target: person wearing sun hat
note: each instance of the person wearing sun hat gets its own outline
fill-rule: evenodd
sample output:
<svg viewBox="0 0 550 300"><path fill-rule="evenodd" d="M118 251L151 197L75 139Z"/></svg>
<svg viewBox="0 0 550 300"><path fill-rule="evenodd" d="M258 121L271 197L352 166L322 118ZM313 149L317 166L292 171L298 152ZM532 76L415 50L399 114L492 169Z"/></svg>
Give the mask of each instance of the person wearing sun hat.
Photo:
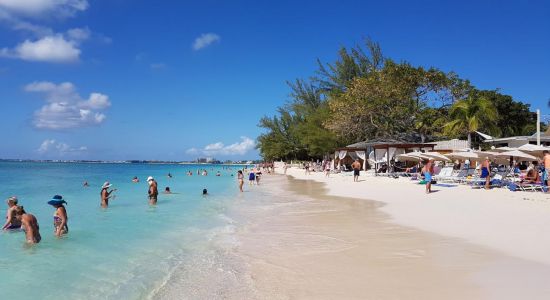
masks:
<svg viewBox="0 0 550 300"><path fill-rule="evenodd" d="M112 198L111 193L117 190L118 189L114 189L110 191L107 190L113 185L107 181L103 184L102 189L100 194L101 196L101 207L106 208L108 207L108 203L110 198Z"/></svg>
<svg viewBox="0 0 550 300"><path fill-rule="evenodd" d="M67 234L69 230L68 227L68 218L66 209L64 205L68 202L66 202L61 195L54 195L50 201L48 201L48 204L56 208L56 210L53 217L54 221L54 232L57 237L59 237L64 234Z"/></svg>
<svg viewBox="0 0 550 300"><path fill-rule="evenodd" d="M148 193L149 199L149 204L154 205L158 204L157 203L158 191L158 186L156 180L151 176L150 175L147 179L147 181L149 185Z"/></svg>

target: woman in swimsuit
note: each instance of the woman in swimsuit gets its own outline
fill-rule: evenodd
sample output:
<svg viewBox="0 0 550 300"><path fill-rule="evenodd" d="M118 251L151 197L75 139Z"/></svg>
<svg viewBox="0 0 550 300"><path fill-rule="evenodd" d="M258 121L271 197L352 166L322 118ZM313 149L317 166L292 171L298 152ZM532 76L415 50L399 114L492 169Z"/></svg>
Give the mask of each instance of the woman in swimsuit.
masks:
<svg viewBox="0 0 550 300"><path fill-rule="evenodd" d="M240 170L238 170L238 179L240 192L243 192L244 176L242 171Z"/></svg>
<svg viewBox="0 0 550 300"><path fill-rule="evenodd" d="M15 217L15 210L18 206L17 205L18 201L17 197L13 196L9 198L8 198L6 202L7 202L8 208L6 215L6 222L2 228L4 230L13 230L20 229L21 227L21 222L16 218Z"/></svg>
<svg viewBox="0 0 550 300"><path fill-rule="evenodd" d="M18 206L14 211L16 219L20 221L22 225L21 227L25 232L26 236L26 240L28 244L35 244L41 242L41 237L39 231L39 226L36 218L34 215L26 213L22 206Z"/></svg>
<svg viewBox="0 0 550 300"><path fill-rule="evenodd" d="M68 221L67 213L65 208L63 204L67 202L59 195L55 195L48 203L49 204L56 208L56 210L53 216L54 232L57 237L59 237L64 234L67 234L69 230L67 225Z"/></svg>

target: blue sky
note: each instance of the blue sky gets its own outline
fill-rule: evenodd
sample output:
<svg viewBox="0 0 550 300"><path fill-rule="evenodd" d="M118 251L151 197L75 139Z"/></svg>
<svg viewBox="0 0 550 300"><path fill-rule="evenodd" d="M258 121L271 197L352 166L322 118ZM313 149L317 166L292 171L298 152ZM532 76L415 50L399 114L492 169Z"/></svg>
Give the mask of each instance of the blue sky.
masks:
<svg viewBox="0 0 550 300"><path fill-rule="evenodd" d="M187 160L203 155L225 159L258 158L253 142L261 131L257 126L260 116L274 114L276 107L286 102L289 91L284 81L309 77L316 70L316 58L332 63L340 46L354 46L367 36L380 43L385 55L399 61L406 60L415 65L434 66L446 71L454 71L481 89L498 89L550 115L546 102L550 97L550 5L541 1L386 1L251 1L0 0L0 124L3 130L0 158L150 159Z"/></svg>

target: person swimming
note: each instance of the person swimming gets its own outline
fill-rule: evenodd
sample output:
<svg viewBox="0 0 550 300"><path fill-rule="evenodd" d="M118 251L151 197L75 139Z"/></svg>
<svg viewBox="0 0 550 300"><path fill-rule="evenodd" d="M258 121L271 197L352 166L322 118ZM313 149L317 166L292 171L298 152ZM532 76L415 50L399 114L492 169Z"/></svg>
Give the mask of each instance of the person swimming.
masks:
<svg viewBox="0 0 550 300"><path fill-rule="evenodd" d="M66 204L66 202L61 195L54 195L51 200L47 202L50 205L57 209L56 210L53 216L54 234L58 237L62 236L63 234L67 234L69 230L68 225L68 219L66 209L64 205L62 204Z"/></svg>
<svg viewBox="0 0 550 300"><path fill-rule="evenodd" d="M168 173L167 176L168 178L172 178L173 177L171 173Z"/></svg>
<svg viewBox="0 0 550 300"><path fill-rule="evenodd" d="M83 187L89 187L89 184L86 180L83 184Z"/></svg>
<svg viewBox="0 0 550 300"><path fill-rule="evenodd" d="M208 195L208 192L206 188L204 188L202 192L203 197L204 196Z"/></svg>
<svg viewBox="0 0 550 300"><path fill-rule="evenodd" d="M171 194L172 193L170 189L170 187L166 187L164 191L165 194Z"/></svg>
<svg viewBox="0 0 550 300"><path fill-rule="evenodd" d="M14 211L15 216L18 221L22 224L21 228L24 230L26 237L26 242L29 244L35 244L41 242L41 236L39 232L39 226L37 220L35 216L26 212L22 206L18 206Z"/></svg>
<svg viewBox="0 0 550 300"><path fill-rule="evenodd" d="M215 176L221 176L221 175L220 171L218 171Z"/></svg>
<svg viewBox="0 0 550 300"><path fill-rule="evenodd" d="M135 177L132 179L132 182L136 183L140 181L139 180L137 176L133 176Z"/></svg>
<svg viewBox="0 0 550 300"><path fill-rule="evenodd" d="M21 223L15 216L15 209L17 209L18 205L18 199L16 196L12 196L7 199L6 202L8 206L8 209L6 213L6 222L2 228L4 230L16 230L21 228Z"/></svg>

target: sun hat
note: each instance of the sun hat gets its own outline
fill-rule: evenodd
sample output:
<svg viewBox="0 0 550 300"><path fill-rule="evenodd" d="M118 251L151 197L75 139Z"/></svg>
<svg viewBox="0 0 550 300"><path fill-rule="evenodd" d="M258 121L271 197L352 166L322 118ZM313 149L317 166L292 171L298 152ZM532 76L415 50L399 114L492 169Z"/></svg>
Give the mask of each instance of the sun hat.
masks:
<svg viewBox="0 0 550 300"><path fill-rule="evenodd" d="M108 188L112 186L112 184L111 184L107 181L103 184L102 189Z"/></svg>
<svg viewBox="0 0 550 300"><path fill-rule="evenodd" d="M147 181L150 181L155 179L151 176L150 175L147 179Z"/></svg>
<svg viewBox="0 0 550 300"><path fill-rule="evenodd" d="M65 204L67 203L63 198L61 195L54 195L51 200L47 202L50 205L60 205L65 203Z"/></svg>

